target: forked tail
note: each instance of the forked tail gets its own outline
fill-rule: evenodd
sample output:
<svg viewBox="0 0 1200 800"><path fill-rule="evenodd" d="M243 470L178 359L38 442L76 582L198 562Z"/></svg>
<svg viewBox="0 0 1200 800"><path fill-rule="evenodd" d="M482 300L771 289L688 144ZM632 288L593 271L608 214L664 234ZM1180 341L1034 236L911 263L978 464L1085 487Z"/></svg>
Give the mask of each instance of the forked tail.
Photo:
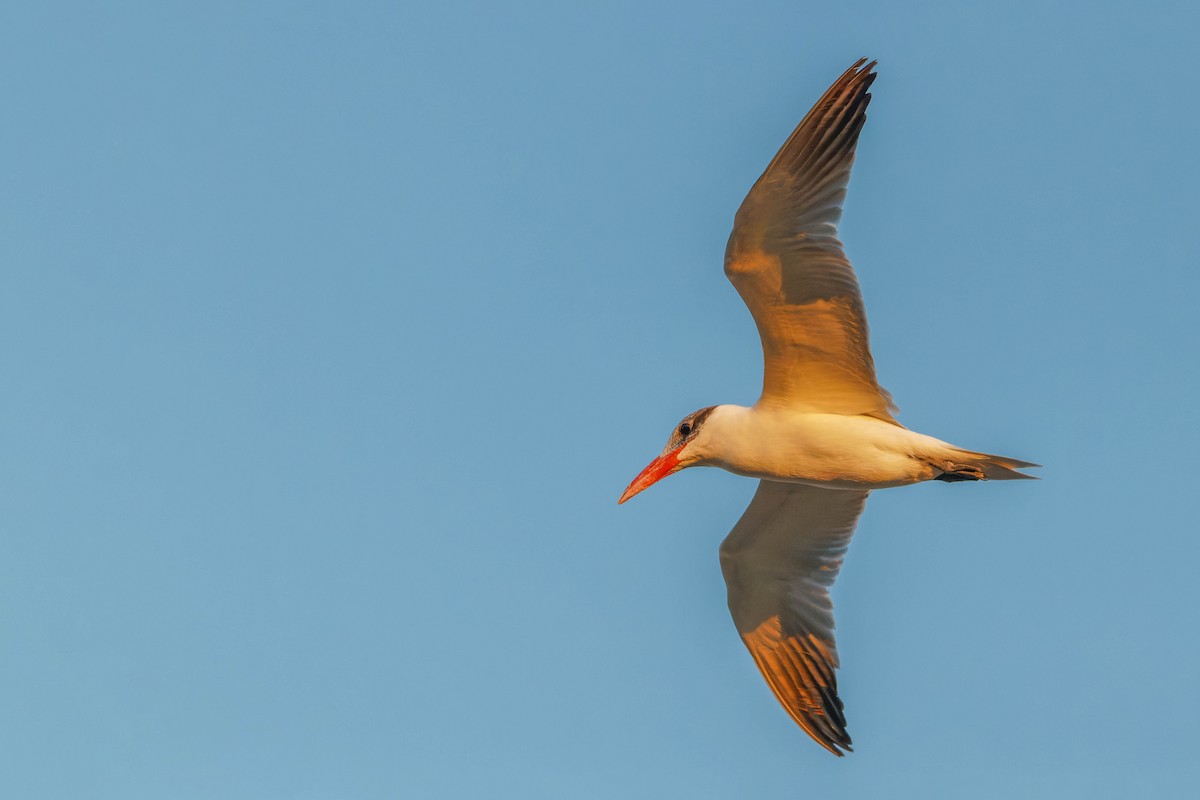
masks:
<svg viewBox="0 0 1200 800"><path fill-rule="evenodd" d="M934 467L942 472L933 479L949 482L976 480L1004 480L1037 479L1037 477L1020 472L1019 469L1040 467L1037 464L1006 457L957 449L947 452L948 459L944 460L939 459L931 461Z"/></svg>

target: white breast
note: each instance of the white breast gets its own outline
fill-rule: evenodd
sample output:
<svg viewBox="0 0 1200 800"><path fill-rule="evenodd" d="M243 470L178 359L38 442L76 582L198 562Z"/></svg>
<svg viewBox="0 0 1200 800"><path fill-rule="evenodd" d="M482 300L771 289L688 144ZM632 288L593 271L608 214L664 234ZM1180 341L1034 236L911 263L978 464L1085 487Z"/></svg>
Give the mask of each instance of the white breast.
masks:
<svg viewBox="0 0 1200 800"><path fill-rule="evenodd" d="M719 406L708 419L697 444L702 464L718 466L737 474L771 480L806 483L833 488L871 489L905 485L931 478L934 470L920 455L948 445L935 439L871 417L813 413L773 407Z"/></svg>

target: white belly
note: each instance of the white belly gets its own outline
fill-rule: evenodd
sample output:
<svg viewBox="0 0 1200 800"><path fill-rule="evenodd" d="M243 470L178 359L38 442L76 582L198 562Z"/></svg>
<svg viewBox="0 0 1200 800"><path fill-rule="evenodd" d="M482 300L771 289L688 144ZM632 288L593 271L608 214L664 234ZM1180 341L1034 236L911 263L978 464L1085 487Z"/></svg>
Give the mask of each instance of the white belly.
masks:
<svg viewBox="0 0 1200 800"><path fill-rule="evenodd" d="M703 462L749 477L849 489L872 489L906 485L932 478L936 470L920 456L947 446L943 442L870 417L807 413L777 409L722 407L721 411L730 408L731 413L714 414L707 425L715 428L709 455Z"/></svg>

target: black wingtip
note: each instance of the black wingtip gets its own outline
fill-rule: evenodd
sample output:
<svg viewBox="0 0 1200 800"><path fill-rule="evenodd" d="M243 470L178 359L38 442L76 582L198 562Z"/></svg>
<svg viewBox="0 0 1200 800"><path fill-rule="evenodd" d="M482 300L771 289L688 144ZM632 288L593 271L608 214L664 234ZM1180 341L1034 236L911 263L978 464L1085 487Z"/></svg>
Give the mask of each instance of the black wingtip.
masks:
<svg viewBox="0 0 1200 800"><path fill-rule="evenodd" d="M870 59L866 57L859 58L848 70L846 74L860 74L864 73L871 74L878 64L878 60Z"/></svg>

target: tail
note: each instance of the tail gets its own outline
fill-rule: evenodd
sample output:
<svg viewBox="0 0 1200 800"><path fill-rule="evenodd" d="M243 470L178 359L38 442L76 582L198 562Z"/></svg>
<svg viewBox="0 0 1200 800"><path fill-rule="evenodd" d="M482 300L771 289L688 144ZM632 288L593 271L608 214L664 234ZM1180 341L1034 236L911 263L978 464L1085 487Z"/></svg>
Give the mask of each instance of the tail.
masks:
<svg viewBox="0 0 1200 800"><path fill-rule="evenodd" d="M943 473L933 479L950 482L968 480L1002 480L1037 479L1037 477L1020 472L1019 469L1041 467L1037 464L996 455L961 450L957 448L948 453L949 460L940 463L935 461L933 465Z"/></svg>

